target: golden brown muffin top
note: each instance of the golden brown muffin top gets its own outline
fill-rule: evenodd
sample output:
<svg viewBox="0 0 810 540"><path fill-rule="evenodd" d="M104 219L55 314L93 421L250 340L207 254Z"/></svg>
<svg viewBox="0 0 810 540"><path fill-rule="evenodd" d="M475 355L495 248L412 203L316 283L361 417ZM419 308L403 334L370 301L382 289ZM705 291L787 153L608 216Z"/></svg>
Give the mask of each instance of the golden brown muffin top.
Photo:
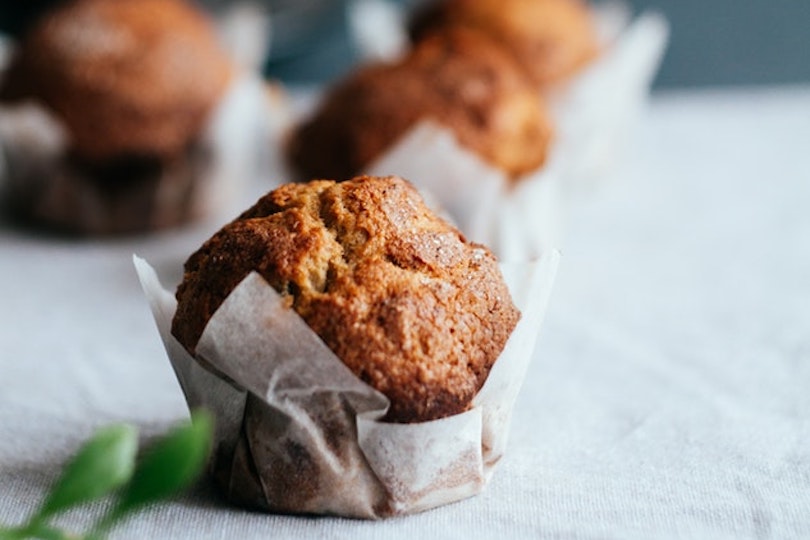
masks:
<svg viewBox="0 0 810 540"><path fill-rule="evenodd" d="M9 73L2 93L6 99L37 99L60 117L72 136L73 151L85 160L100 161L125 155L170 156L180 153L198 133L211 108L223 93L231 75L230 62L219 47L208 19L195 8L182 0L72 0L46 14L24 37Z"/></svg>
<svg viewBox="0 0 810 540"><path fill-rule="evenodd" d="M290 160L304 177L329 177L343 179L358 173L383 153L421 119L431 119L451 129L461 144L512 177L534 170L544 162L551 137L551 122L537 94L512 59L484 36L474 32L459 30L433 36L420 42L406 58L395 64L376 64L356 71L329 93L314 116L299 127L292 137L288 149Z"/></svg>
<svg viewBox="0 0 810 540"><path fill-rule="evenodd" d="M528 73L536 86L543 87L565 80L582 67L595 56L598 50L597 37L591 12L583 0L440 0L416 15L412 27L412 35L418 40L432 33L456 27L470 28L483 32L506 48Z"/></svg>
<svg viewBox="0 0 810 540"><path fill-rule="evenodd" d="M358 377L387 396L392 402L386 420L397 422L424 421L463 412L483 384L519 318L494 256L485 247L467 242L460 232L430 212L412 185L397 177L360 177L345 182L321 181L285 185L264 196L251 208L212 237L186 261L184 279L177 291L178 307L171 331L192 354L209 318L229 294L252 270L258 272L284 297L326 344Z"/></svg>

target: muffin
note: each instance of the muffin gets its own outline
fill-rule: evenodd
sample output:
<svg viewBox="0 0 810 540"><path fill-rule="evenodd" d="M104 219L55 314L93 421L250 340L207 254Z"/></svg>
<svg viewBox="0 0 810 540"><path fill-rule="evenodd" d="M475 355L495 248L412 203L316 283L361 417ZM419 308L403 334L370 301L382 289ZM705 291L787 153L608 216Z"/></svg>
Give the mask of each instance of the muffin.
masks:
<svg viewBox="0 0 810 540"><path fill-rule="evenodd" d="M345 179L363 171L421 120L431 120L451 130L461 145L512 178L537 168L545 161L552 133L549 117L526 77L510 57L479 33L459 29L431 36L422 41L401 61L391 64L377 64L361 68L329 92L318 110L294 132L288 145L289 160L303 177Z"/></svg>
<svg viewBox="0 0 810 540"><path fill-rule="evenodd" d="M439 0L416 13L411 24L411 35L417 42L429 35L459 27L469 28L484 33L503 47L523 68L537 87L544 88L567 79L595 56L598 50L598 41L592 14L583 0Z"/></svg>
<svg viewBox="0 0 810 540"><path fill-rule="evenodd" d="M181 0L75 0L64 3L42 17L23 37L0 89L0 99L7 104L32 103L44 109L60 126L65 135L65 148L55 176L68 177L58 189L65 194L62 205L42 204L45 197L30 191L53 187L41 179L29 179L29 186L19 185L18 212L40 221L81 232L108 233L139 231L172 225L194 216L190 200L200 169L205 169L211 153L202 140L201 133L232 79L232 64L218 45L211 23L197 9ZM171 202L159 199L162 191L172 192ZM95 209L93 219L83 217L89 206ZM92 199L91 206L81 203ZM132 209L126 203L133 199Z"/></svg>
<svg viewBox="0 0 810 540"><path fill-rule="evenodd" d="M454 415L467 410L505 345L520 316L510 296L495 259L485 247L467 242L460 232L433 214L410 183L396 177L360 177L339 183L324 180L282 186L260 199L254 206L217 233L186 261L184 278L175 295L178 303L171 332L192 355L209 319L234 288L251 272L258 272L355 375L391 400L386 421L401 423L421 422Z"/></svg>

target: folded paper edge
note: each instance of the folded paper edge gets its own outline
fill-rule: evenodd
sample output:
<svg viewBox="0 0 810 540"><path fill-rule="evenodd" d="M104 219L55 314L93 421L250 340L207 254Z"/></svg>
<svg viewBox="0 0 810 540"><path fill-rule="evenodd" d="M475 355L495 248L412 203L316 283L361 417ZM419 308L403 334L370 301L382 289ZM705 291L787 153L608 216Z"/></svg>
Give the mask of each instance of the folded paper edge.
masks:
<svg viewBox="0 0 810 540"><path fill-rule="evenodd" d="M560 255L559 250L553 249L545 253L535 261L528 263L519 262L501 263L501 268L512 295L519 298L521 302L525 300L531 301L532 310L527 310L524 304L521 309L524 315L519 323L522 327L519 333L513 332L504 349L508 346L514 336L533 337L529 351L533 350L551 293ZM182 347L170 333L170 324L176 304L173 295L163 288L155 271L145 260L133 254L134 265L168 355L188 401L189 395L184 386L181 372L168 348L173 344ZM433 501L429 493L407 508L399 508L394 504L391 508L398 514L414 513L472 496L481 491L488 482L501 455L488 455L483 439L485 431L482 427L481 434L480 462L484 472L477 488L468 483L449 490L447 494L459 492L448 500ZM356 414L358 444L373 475L383 482L361 444L361 424L386 424L365 417L361 414ZM484 412L477 403L487 387L486 382L473 401L473 409L461 414L474 414L483 419ZM525 376L525 369L529 364L533 355L529 353L522 359L524 366L520 374L519 389ZM525 293L514 290L516 281L528 281ZM504 431L504 442L498 447L503 451L509 428L509 424L501 426ZM510 415L515 402L512 398L506 406ZM189 363L198 362L183 349ZM517 272L524 273L522 279L516 276ZM527 271L531 274L528 280L525 276ZM262 482L261 489L265 490Z"/></svg>

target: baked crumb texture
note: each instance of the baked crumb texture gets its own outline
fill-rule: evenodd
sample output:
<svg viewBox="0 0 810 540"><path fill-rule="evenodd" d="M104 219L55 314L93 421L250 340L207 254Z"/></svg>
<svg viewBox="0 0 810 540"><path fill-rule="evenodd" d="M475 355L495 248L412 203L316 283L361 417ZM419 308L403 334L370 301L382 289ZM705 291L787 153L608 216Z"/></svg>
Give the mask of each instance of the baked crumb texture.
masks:
<svg viewBox="0 0 810 540"><path fill-rule="evenodd" d="M461 27L477 31L487 35L503 47L519 64L529 76L535 86L542 88L564 81L595 57L599 49L593 16L586 2L579 0L441 0L430 4L415 15L411 25L411 36L417 42L427 36Z"/></svg>
<svg viewBox="0 0 810 540"><path fill-rule="evenodd" d="M328 178L345 179L359 173L379 157L421 119L430 119L452 130L461 145L476 153L484 160L514 178L539 167L545 160L552 134L551 121L538 95L513 59L485 35L464 29L455 29L425 38L402 61L391 64L376 64L361 68L352 74L329 93L316 113L296 130L287 146L290 163L306 178Z"/></svg>
<svg viewBox="0 0 810 540"><path fill-rule="evenodd" d="M251 271L259 272L357 376L387 396L392 403L386 421L409 423L437 419L467 410L502 350L519 317L494 257L485 247L467 242L460 232L430 212L412 185L398 177L360 177L341 183L323 180L282 186L261 198L254 206L217 233L186 261L184 278L177 292L178 307L171 332L192 354L207 322L234 287Z"/></svg>

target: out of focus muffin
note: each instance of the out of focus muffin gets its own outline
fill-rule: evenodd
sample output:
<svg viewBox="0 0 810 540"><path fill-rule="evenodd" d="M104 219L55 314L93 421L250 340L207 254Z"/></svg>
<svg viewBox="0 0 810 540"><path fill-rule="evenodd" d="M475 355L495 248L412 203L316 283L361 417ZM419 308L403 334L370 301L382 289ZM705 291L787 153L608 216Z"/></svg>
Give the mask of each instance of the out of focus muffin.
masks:
<svg viewBox="0 0 810 540"><path fill-rule="evenodd" d="M466 241L459 231L430 212L413 186L396 177L362 177L343 182L323 181L284 185L260 199L254 206L217 233L186 261L184 279L177 291L178 304L171 331L192 355L209 319L231 292L250 272L256 271L278 292L355 375L388 397L391 405L385 420L396 422L422 422L467 411L520 317L495 260L489 249Z"/></svg>
<svg viewBox="0 0 810 540"><path fill-rule="evenodd" d="M64 133L64 148L57 164L49 170L32 173L33 177L13 179L11 207L21 216L65 230L99 234L144 231L173 225L195 217L194 196L197 181L208 165L210 151L200 137L207 121L232 80L232 64L220 47L211 24L205 15L183 0L71 0L46 13L23 37L0 88L0 98L6 107L28 103L42 108Z"/></svg>
<svg viewBox="0 0 810 540"><path fill-rule="evenodd" d="M525 75L510 56L496 46L484 35L462 28L424 38L402 61L391 64L376 64L360 68L328 93L318 110L294 132L288 146L289 159L303 177L346 179L361 172L421 120L431 120L451 130L461 145L513 178L539 167L545 160L552 133L547 112Z"/></svg>
<svg viewBox="0 0 810 540"><path fill-rule="evenodd" d="M526 71L535 85L542 88L564 81L582 67L595 56L598 50L598 42L592 13L584 0L438 0L417 12L412 20L411 35L417 42L429 35L459 27L471 29L484 33L503 47Z"/></svg>

